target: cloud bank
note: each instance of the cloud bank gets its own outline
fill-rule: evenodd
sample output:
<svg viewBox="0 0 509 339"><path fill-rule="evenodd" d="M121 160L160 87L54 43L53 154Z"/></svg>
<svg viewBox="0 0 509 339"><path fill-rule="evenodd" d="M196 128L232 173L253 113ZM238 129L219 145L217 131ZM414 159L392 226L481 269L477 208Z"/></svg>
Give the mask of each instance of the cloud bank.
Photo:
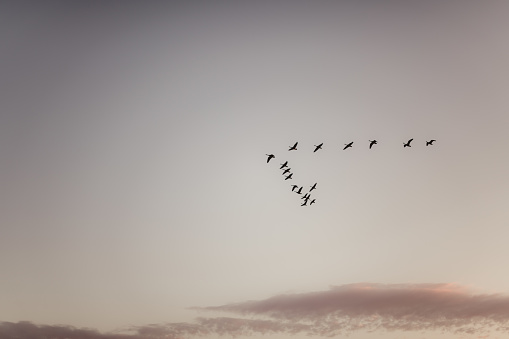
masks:
<svg viewBox="0 0 509 339"><path fill-rule="evenodd" d="M220 306L200 308L201 310L230 312L245 316L262 316L284 324L294 324L307 325L308 334L327 336L362 329L372 331L384 329L407 331L440 330L469 333L481 333L491 330L508 331L509 311L509 296L497 294L473 294L463 287L453 284L396 284L388 285L382 284L362 283L331 287L329 290L309 293L279 295L264 300L244 302Z"/></svg>
<svg viewBox="0 0 509 339"><path fill-rule="evenodd" d="M211 335L242 336L266 334L304 334L316 336L332 336L354 332L359 330L372 331L446 331L454 333L480 334L487 335L494 331L509 333L509 296L498 294L474 294L467 289L454 284L382 284L363 283L331 287L329 290L307 293L278 295L267 299L241 302L219 306L201 307L193 309L208 312L228 312L236 317L199 317L192 323L170 323L131 327L125 330L128 334L104 334L88 329L78 329L67 326L38 326L28 322L10 323L0 323L0 339L28 338L35 339L163 339L190 338Z"/></svg>

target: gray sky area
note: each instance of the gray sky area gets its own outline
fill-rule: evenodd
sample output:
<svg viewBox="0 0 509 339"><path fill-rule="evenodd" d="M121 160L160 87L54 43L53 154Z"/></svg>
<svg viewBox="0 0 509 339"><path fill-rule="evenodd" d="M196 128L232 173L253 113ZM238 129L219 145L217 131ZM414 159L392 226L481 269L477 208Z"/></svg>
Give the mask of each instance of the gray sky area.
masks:
<svg viewBox="0 0 509 339"><path fill-rule="evenodd" d="M143 339L261 337L276 339L336 336L340 338L444 339L503 338L509 336L509 274L507 270L509 227L509 163L507 133L509 126L509 3L504 1L364 1L137 2L123 1L4 1L0 9L0 338ZM290 185L302 186L305 194L316 181L315 204L306 207ZM279 165L287 160L294 177L286 180ZM314 146L323 142L323 149L313 153ZM369 150L369 139L379 141ZM287 151L297 141L297 151ZM276 155L268 164L266 154ZM402 147L412 137L411 147Z"/></svg>

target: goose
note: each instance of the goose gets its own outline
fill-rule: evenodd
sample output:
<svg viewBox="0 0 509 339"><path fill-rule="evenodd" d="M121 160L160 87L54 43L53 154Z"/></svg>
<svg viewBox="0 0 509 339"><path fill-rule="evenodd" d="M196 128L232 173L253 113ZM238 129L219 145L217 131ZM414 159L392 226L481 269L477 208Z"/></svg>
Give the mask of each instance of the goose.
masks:
<svg viewBox="0 0 509 339"><path fill-rule="evenodd" d="M310 203L311 206L313 204L313 202L314 204L316 199L313 199Z"/></svg>
<svg viewBox="0 0 509 339"><path fill-rule="evenodd" d="M286 167L287 167L288 163L288 161L284 162L286 163L281 164L280 170L281 169L282 169Z"/></svg>
<svg viewBox="0 0 509 339"><path fill-rule="evenodd" d="M269 163L269 161L273 158L274 158L276 157L272 154L265 154L268 156L267 163Z"/></svg>
<svg viewBox="0 0 509 339"><path fill-rule="evenodd" d="M296 192L297 194L301 194L302 192L303 187L300 187Z"/></svg>
<svg viewBox="0 0 509 339"><path fill-rule="evenodd" d="M284 175L290 171L292 169L290 168L286 168L288 169L284 170L282 174Z"/></svg>
<svg viewBox="0 0 509 339"><path fill-rule="evenodd" d="M320 149L322 149L323 143L322 143L318 145L314 145L315 147L314 153L315 152Z"/></svg>
<svg viewBox="0 0 509 339"><path fill-rule="evenodd" d="M292 177L293 173L290 173L285 179L285 180L292 179Z"/></svg>
<svg viewBox="0 0 509 339"><path fill-rule="evenodd" d="M289 151L293 150L297 150L297 146L298 142L297 141L294 145L289 148Z"/></svg>
<svg viewBox="0 0 509 339"><path fill-rule="evenodd" d="M294 191L298 186L299 185L292 185L292 191Z"/></svg>
<svg viewBox="0 0 509 339"><path fill-rule="evenodd" d="M354 142L349 142L351 143L345 144L346 146L342 149L345 150L350 147L352 147L353 143Z"/></svg>
<svg viewBox="0 0 509 339"><path fill-rule="evenodd" d="M373 145L378 143L377 140L369 140L370 142L369 148L371 149Z"/></svg>
<svg viewBox="0 0 509 339"><path fill-rule="evenodd" d="M433 145L433 142L437 141L433 139L429 141L426 141L426 146Z"/></svg>
<svg viewBox="0 0 509 339"><path fill-rule="evenodd" d="M409 139L407 143L404 143L404 147L411 147L410 143L413 141L413 137L412 139Z"/></svg>
<svg viewBox="0 0 509 339"><path fill-rule="evenodd" d="M317 182L316 184L315 182L315 184L311 186L310 192L315 189L316 189Z"/></svg>

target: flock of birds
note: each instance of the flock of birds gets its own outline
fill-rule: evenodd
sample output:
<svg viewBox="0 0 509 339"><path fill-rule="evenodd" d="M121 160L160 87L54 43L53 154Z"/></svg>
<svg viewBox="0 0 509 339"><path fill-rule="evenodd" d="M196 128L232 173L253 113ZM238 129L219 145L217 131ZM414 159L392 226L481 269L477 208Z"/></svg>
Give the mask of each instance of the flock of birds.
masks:
<svg viewBox="0 0 509 339"><path fill-rule="evenodd" d="M317 188L317 183L314 183L310 188L308 192L304 194L301 198L304 202L300 206L308 206L308 200L309 202L309 206L315 203L316 199L311 199L311 192ZM280 169L283 170L282 174L285 175L285 180L292 179L293 174L290 167L288 167L288 161L283 162L285 163L280 164ZM292 185L292 192L302 195L303 186L299 187L298 185ZM378 144L378 140L369 140L369 149L371 149L374 145ZM403 142L403 147L411 147L411 142L415 139L411 138L407 142ZM296 142L293 146L289 146L289 151L293 151L297 150L298 142ZM323 143L318 144L320 145L314 145L315 148L313 152L317 152L318 150L322 149ZM268 158L267 159L267 163L269 163L271 159L275 158L275 154L266 154ZM434 145L432 144L437 141L434 139L430 139L432 140L426 141L426 146ZM353 147L353 142L345 144L344 150Z"/></svg>

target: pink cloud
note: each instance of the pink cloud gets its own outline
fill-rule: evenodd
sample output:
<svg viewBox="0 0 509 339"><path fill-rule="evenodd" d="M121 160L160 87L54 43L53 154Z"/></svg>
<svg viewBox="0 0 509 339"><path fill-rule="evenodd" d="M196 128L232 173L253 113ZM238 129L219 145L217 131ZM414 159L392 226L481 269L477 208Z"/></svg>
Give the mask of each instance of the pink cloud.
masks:
<svg viewBox="0 0 509 339"><path fill-rule="evenodd" d="M167 339L205 337L209 335L244 336L266 334L306 334L316 336L333 336L362 330L369 331L428 331L437 330L488 336L493 331L509 333L509 296L498 294L475 294L460 286L452 284L394 284L390 285L363 283L331 287L329 290L307 293L278 295L267 299L241 302L228 305L194 308L198 310L212 312L228 312L238 316L232 317L198 317L191 323L170 323L131 327L126 330L129 334L100 333L90 329L79 329L69 326L59 326L37 325L27 322L9 323L0 323L0 339L28 338L35 339L51 338L56 339Z"/></svg>
<svg viewBox="0 0 509 339"><path fill-rule="evenodd" d="M506 332L509 319L509 297L498 294L473 294L463 287L452 284L394 284L390 285L363 283L331 287L329 290L309 293L279 295L263 300L242 302L220 306L199 308L203 310L232 312L240 315L263 316L285 323L310 325L309 334L330 335L358 329L375 330L379 329L392 330L431 330L436 329L472 333L480 333L492 328Z"/></svg>

